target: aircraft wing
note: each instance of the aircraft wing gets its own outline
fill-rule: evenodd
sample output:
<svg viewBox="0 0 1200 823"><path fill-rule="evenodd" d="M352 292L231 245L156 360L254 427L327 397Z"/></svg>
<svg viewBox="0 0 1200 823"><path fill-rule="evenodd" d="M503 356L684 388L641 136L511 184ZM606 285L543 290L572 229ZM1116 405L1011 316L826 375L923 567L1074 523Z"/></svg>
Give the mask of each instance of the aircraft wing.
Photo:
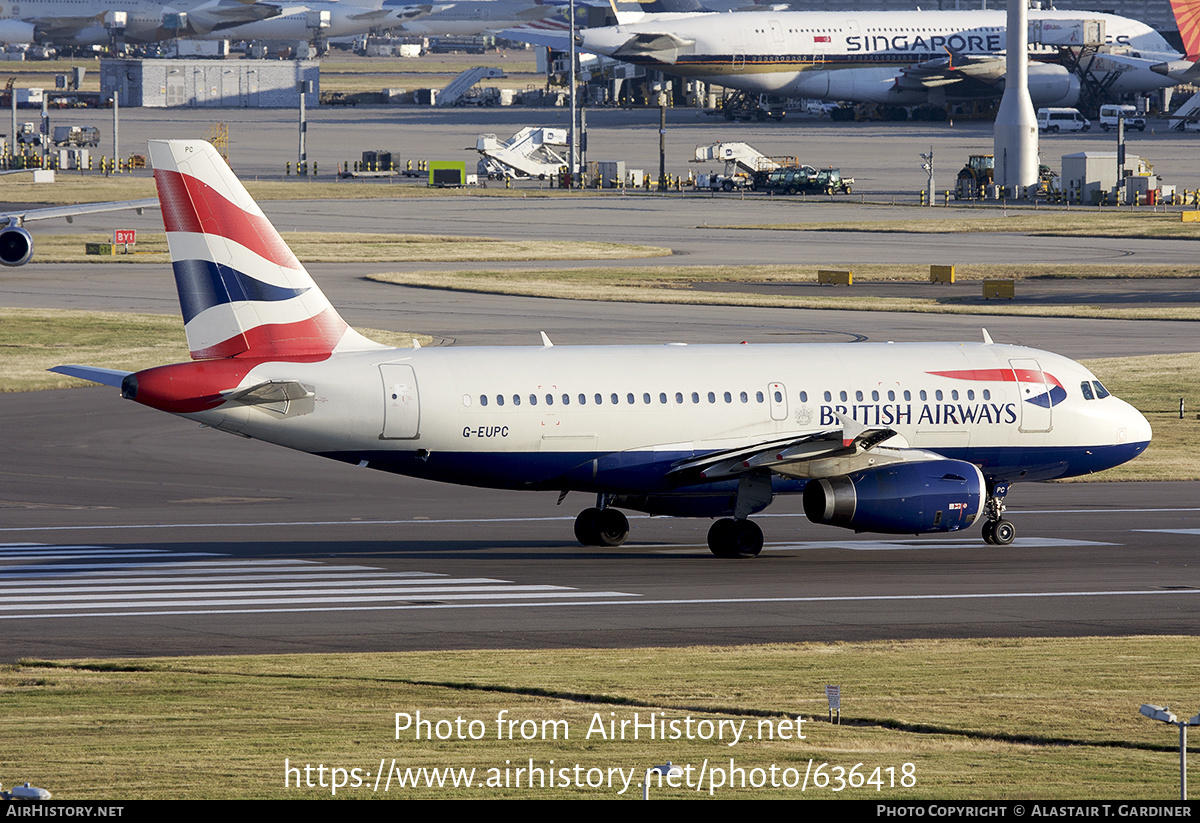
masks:
<svg viewBox="0 0 1200 823"><path fill-rule="evenodd" d="M623 43L610 52L608 56L619 60L623 58L648 58L671 65L676 63L679 55L693 53L696 41L681 38L669 32L663 32L646 32L634 33Z"/></svg>
<svg viewBox="0 0 1200 823"><path fill-rule="evenodd" d="M19 226L30 221L60 218L64 218L70 221L76 216L130 209L136 210L140 215L146 208L160 208L158 198L147 198L138 200L108 202L49 207L24 211L0 213L0 227Z"/></svg>
<svg viewBox="0 0 1200 823"><path fill-rule="evenodd" d="M989 55L960 55L951 53L946 57L929 60L901 69L896 81L898 88L906 90L927 90L970 81L980 82L988 86L999 86L1003 81L1006 69L1005 58Z"/></svg>
<svg viewBox="0 0 1200 823"><path fill-rule="evenodd" d="M841 427L717 452L677 464L667 475L683 480L698 482L726 480L747 472L767 470L788 477L807 478L847 472L857 468L929 457L927 453L912 449L892 429L885 427L868 427L839 414ZM894 446L883 448L881 444L893 440Z"/></svg>
<svg viewBox="0 0 1200 823"><path fill-rule="evenodd" d="M532 45L545 46L557 51L568 51L570 47L570 37L569 26L564 28L564 24L555 20L545 20L499 31L497 35L504 39L528 43Z"/></svg>
<svg viewBox="0 0 1200 823"><path fill-rule="evenodd" d="M350 15L349 19L381 26L394 26L426 17L433 12L433 6L415 4L398 7L391 6L376 10L370 10L357 14Z"/></svg>

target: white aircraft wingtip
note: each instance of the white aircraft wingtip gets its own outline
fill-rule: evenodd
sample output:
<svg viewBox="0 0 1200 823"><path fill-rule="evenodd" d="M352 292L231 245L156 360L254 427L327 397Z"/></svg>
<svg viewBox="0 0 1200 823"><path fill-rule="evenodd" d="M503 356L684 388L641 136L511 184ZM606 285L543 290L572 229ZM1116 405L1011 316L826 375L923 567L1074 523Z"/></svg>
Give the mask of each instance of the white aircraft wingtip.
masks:
<svg viewBox="0 0 1200 823"><path fill-rule="evenodd" d="M986 345L992 345L994 341L992 339L986 328L982 328L982 333L985 346Z"/></svg>
<svg viewBox="0 0 1200 823"><path fill-rule="evenodd" d="M544 331L540 331L542 342L544 347L552 347L554 345L548 336Z"/></svg>

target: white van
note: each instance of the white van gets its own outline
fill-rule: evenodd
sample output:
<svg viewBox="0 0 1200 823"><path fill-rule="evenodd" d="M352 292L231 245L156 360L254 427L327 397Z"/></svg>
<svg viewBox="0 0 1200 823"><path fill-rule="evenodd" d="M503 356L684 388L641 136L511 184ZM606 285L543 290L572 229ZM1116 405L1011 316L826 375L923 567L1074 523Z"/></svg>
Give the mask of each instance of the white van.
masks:
<svg viewBox="0 0 1200 823"><path fill-rule="evenodd" d="M1117 128L1118 120L1123 117L1126 129L1136 129L1141 132L1145 132L1146 124L1145 119L1138 114L1136 108L1131 105L1107 104L1100 107L1100 127L1105 131Z"/></svg>
<svg viewBox="0 0 1200 823"><path fill-rule="evenodd" d="M1076 108L1040 108L1037 113L1038 130L1043 133L1058 133L1062 131L1079 131L1086 132L1090 130L1091 124Z"/></svg>

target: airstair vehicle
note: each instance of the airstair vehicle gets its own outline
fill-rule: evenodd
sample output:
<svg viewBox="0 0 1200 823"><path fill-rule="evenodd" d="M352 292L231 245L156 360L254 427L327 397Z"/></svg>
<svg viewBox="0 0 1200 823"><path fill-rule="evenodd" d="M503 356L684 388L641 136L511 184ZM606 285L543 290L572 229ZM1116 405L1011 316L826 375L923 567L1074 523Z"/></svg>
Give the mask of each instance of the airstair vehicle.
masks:
<svg viewBox="0 0 1200 823"><path fill-rule="evenodd" d="M478 137L476 149L482 156L478 173L493 178L532 178L545 179L554 175L567 165L567 129L558 128L525 127L506 141L500 141L495 134L483 134Z"/></svg>
<svg viewBox="0 0 1200 823"><path fill-rule="evenodd" d="M505 76L503 69L479 66L465 70L458 75L444 88L439 92L436 98L436 106L441 107L458 105L473 87L483 79L501 78Z"/></svg>

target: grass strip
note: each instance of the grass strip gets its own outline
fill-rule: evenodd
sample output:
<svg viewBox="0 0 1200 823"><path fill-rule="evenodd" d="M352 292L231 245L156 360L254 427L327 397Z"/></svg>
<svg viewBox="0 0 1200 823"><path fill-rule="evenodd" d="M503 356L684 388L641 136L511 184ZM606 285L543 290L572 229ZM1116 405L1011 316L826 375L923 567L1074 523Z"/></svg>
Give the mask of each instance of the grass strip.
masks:
<svg viewBox="0 0 1200 823"><path fill-rule="evenodd" d="M514 768L565 769L638 769L669 760L692 769L741 767L747 783L792 769L796 779L824 762L827 777L836 765L885 782L835 790L809 782L805 797L1012 799L1168 798L1178 793L1177 736L1137 714L1141 702L1190 706L1200 670L1194 637L950 640L675 648L522 650L20 662L0 669L0 700L8 731L0 759L1 773L51 789L58 799L331 797L331 787L285 787L285 766L323 765L367 772L366 785L342 787L337 797L617 797L617 789L513 785ZM475 781L498 783L490 788L427 786L371 790L381 762L387 767L475 769ZM649 739L646 727L632 740L632 721L647 722L651 713L699 732L700 721L745 723L741 740ZM799 797L800 789L740 786L717 788L718 797ZM825 722L824 685L840 684L844 710L840 727ZM413 727L396 732L396 713L419 713L433 739L416 739ZM653 797L709 796L703 791L662 787ZM900 785L906 762L912 764L915 785Z"/></svg>
<svg viewBox="0 0 1200 823"><path fill-rule="evenodd" d="M962 212L952 212L953 216L935 219L872 221L838 221L710 226L701 226L696 228L744 229L749 230L941 234L982 233L1011 233L1035 236L1050 236L1165 239L1200 239L1200 223L1182 223L1178 211L1165 212L1126 211L1115 207L1110 209L1038 210L1023 209L1003 217L979 216L962 216Z"/></svg>
<svg viewBox="0 0 1200 823"><path fill-rule="evenodd" d="M312 263L357 262L450 262L624 259L669 256L671 249L653 246L590 241L507 240L456 236L329 232L282 232L281 236L300 260ZM137 244L127 256L119 247L115 255L86 255L86 242L111 242L111 236L91 234L37 236L34 259L42 263L83 262L130 262L163 263L170 262L165 232L146 232L139 235Z"/></svg>

